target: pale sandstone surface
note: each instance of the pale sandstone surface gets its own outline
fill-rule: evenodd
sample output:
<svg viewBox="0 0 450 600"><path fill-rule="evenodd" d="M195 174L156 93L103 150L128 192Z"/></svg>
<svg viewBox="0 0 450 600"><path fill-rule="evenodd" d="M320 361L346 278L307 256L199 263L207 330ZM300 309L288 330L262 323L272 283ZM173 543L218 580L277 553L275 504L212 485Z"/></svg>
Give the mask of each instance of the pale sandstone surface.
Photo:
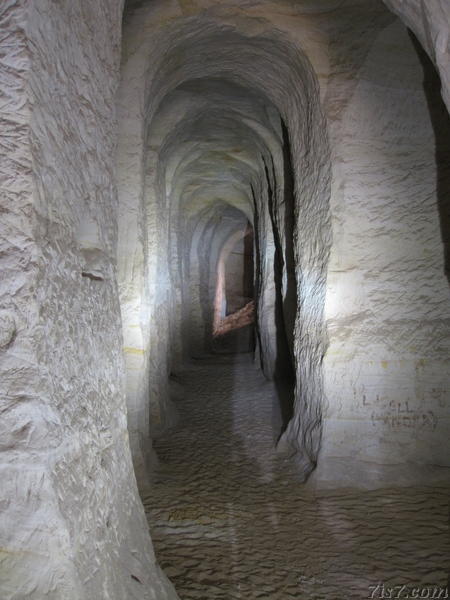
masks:
<svg viewBox="0 0 450 600"><path fill-rule="evenodd" d="M380 464L415 464L448 466L450 319L449 286L445 273L444 252L441 235L440 208L449 189L439 189L438 180L448 178L448 164L436 164L436 140L434 128L446 131L446 146L438 150L448 157L450 128L447 120L433 121L433 113L428 112L429 102L436 103L438 90L431 91L432 99L424 91L422 82L428 78L405 30L399 22L393 22L378 35L356 76L357 83L338 118L330 126L333 151L333 185L331 197L334 242L330 257L325 315L327 320L329 343L324 365L327 407L319 465L338 482L335 463L326 457L348 458L365 461L354 472L355 480L359 469L365 482L371 469L377 472ZM335 104L334 91L331 85L328 91L329 102ZM409 478L416 481L417 473L413 467ZM408 477L407 469L400 469L403 477Z"/></svg>
<svg viewBox="0 0 450 600"><path fill-rule="evenodd" d="M75 600L176 597L172 588L157 567L138 494L130 454L126 424L121 328L115 272L117 209L114 180L115 120L115 96L119 72L121 2L24 2L8 0L1 5L2 159L2 225L0 342L2 403L1 422L1 598Z"/></svg>

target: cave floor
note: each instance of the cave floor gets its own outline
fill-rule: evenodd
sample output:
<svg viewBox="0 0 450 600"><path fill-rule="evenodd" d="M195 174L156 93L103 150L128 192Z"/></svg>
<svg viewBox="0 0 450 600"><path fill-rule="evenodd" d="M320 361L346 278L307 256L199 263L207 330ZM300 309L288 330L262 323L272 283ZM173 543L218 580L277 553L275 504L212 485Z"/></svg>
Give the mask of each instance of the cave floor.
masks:
<svg viewBox="0 0 450 600"><path fill-rule="evenodd" d="M154 444L161 463L155 476L151 491L144 499L158 561L174 584L181 600L196 599L340 600L374 598L449 598L433 588L447 586L450 561L449 517L449 490L444 488L403 488L368 491L312 491L297 480L291 464L273 453L274 441L280 425L274 388L253 365L248 355L214 357L197 361L179 377L186 390L185 399L177 401L180 423ZM414 588L420 588L421 595L414 596Z"/></svg>

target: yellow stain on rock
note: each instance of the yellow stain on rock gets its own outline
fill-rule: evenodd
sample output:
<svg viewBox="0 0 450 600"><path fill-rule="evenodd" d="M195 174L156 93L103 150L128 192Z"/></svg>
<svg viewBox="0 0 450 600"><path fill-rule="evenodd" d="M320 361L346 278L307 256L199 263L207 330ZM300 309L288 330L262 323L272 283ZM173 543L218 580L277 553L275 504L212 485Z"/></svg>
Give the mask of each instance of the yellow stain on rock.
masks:
<svg viewBox="0 0 450 600"><path fill-rule="evenodd" d="M383 369L387 369L388 365L388 361L384 360L382 362L381 360L381 365Z"/></svg>
<svg viewBox="0 0 450 600"><path fill-rule="evenodd" d="M6 560L11 557L22 556L32 555L33 556L42 557L43 554L35 550L25 549L19 549L3 547L0 547L0 561Z"/></svg>
<svg viewBox="0 0 450 600"><path fill-rule="evenodd" d="M145 351L143 349L128 347L124 347L123 350L125 353L130 354L143 355Z"/></svg>

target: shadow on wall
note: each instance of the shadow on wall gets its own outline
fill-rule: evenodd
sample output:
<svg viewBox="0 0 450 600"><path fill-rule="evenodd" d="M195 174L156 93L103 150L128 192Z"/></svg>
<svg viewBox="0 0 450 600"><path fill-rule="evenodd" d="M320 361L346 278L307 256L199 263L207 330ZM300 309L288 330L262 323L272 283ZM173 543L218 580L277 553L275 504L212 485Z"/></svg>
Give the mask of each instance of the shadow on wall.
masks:
<svg viewBox="0 0 450 600"><path fill-rule="evenodd" d="M244 236L239 239L226 258L224 269L225 273L225 314L230 315L240 310L254 298L253 232L253 227L248 222Z"/></svg>
<svg viewBox="0 0 450 600"><path fill-rule="evenodd" d="M437 172L437 193L441 232L444 249L444 268L447 279L450 284L450 116L441 95L441 83L439 75L432 62L413 33L409 30L409 34L422 66L424 74L423 85L435 138L435 156Z"/></svg>
<svg viewBox="0 0 450 600"><path fill-rule="evenodd" d="M294 229L295 217L294 184L289 137L286 125L282 120L283 148L284 190L282 199L284 215L284 230L280 230L277 220L276 199L271 183L267 166L265 167L268 190L269 212L272 225L275 247L274 273L275 291L276 356L274 379L277 391L282 419L281 437L294 414L295 388L296 383L295 370L294 343L294 330L297 306L297 287L295 269L294 246ZM276 175L274 170L273 174L274 180Z"/></svg>
<svg viewBox="0 0 450 600"><path fill-rule="evenodd" d="M254 342L253 261L253 229L250 223L246 221L243 228L239 229L232 234L223 245L221 249L214 274L215 278L215 292L213 306L214 318L207 346L214 352L254 352ZM250 244L246 243L247 238L251 239Z"/></svg>

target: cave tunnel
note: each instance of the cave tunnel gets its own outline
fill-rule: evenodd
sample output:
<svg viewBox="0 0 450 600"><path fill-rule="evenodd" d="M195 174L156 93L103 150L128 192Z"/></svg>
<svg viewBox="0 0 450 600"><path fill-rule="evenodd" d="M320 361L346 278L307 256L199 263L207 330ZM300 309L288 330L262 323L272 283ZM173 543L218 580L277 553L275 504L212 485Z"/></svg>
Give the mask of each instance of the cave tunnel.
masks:
<svg viewBox="0 0 450 600"><path fill-rule="evenodd" d="M0 598L7 600L333 600L393 598L447 598L449 593L450 385L449 225L450 221L450 6L447 0L5 0L0 6L0 179L3 183L0 210L0 441L2 480L0 503Z"/></svg>
<svg viewBox="0 0 450 600"><path fill-rule="evenodd" d="M220 582L210 593L215 597L255 598L266 589L279 598L326 596L326 583L318 576L308 576L305 588L299 584L294 563L313 565L321 550L288 546L295 541L282 533L293 513L306 525L311 517L299 507L295 493L350 487L368 489L414 482L417 473L395 465L399 455L387 423L393 422L398 442L404 435L397 425L415 417L410 416L410 396L395 349L390 360L377 346L380 335L391 349L401 339L407 351L405 314L420 313L418 301L428 283L419 249L433 241L441 310L448 290L442 266L442 195L432 196L436 177L442 182L449 130L446 110L440 112L440 159L436 155L434 134L440 84L418 41L380 4L360 3L337 16L336 10L299 9L304 26L334 27L326 61L312 39L283 36L236 15L226 24L211 13L164 27L164 38L148 41L148 30L143 28L141 53L158 51L160 58L145 73L147 107L142 152L146 167L142 209L155 225L148 240L153 267L141 276L160 297L146 301L149 353L158 348L147 373L154 387L150 397L150 417L162 424L149 451L146 420L136 422L141 442L134 449L136 465L151 464L144 471L136 470L149 520L158 557L182 597L194 598L204 578ZM267 550L272 558L276 543L292 556L288 566L276 562L285 579L281 586L274 576L264 588L267 566L258 565ZM130 11L124 30L136 35L142 18L151 24L152 13L140 5ZM124 95L137 75L132 53L121 82ZM206 537L191 550L192 568L187 568L183 558L189 538ZM333 532L333 510L345 510L350 496L321 516ZM333 561L344 533L339 531L328 555L321 542L317 546ZM234 513L253 502L256 507L249 522ZM414 432L410 432L410 445L404 457L418 455ZM427 197L429 203L428 224L417 225ZM337 74L344 63L351 73L345 87ZM366 343L380 359L367 357ZM382 399L387 386L397 391ZM422 317L422 336L430 336ZM143 387L143 405L149 402L147 390ZM158 305L156 325L151 303ZM374 506L383 501L381 495L373 498ZM174 479L178 486L166 497ZM410 185L420 190L411 198ZM411 176L411 160L418 170ZM126 285L130 271L122 271ZM254 547L253 560L246 555Z"/></svg>

